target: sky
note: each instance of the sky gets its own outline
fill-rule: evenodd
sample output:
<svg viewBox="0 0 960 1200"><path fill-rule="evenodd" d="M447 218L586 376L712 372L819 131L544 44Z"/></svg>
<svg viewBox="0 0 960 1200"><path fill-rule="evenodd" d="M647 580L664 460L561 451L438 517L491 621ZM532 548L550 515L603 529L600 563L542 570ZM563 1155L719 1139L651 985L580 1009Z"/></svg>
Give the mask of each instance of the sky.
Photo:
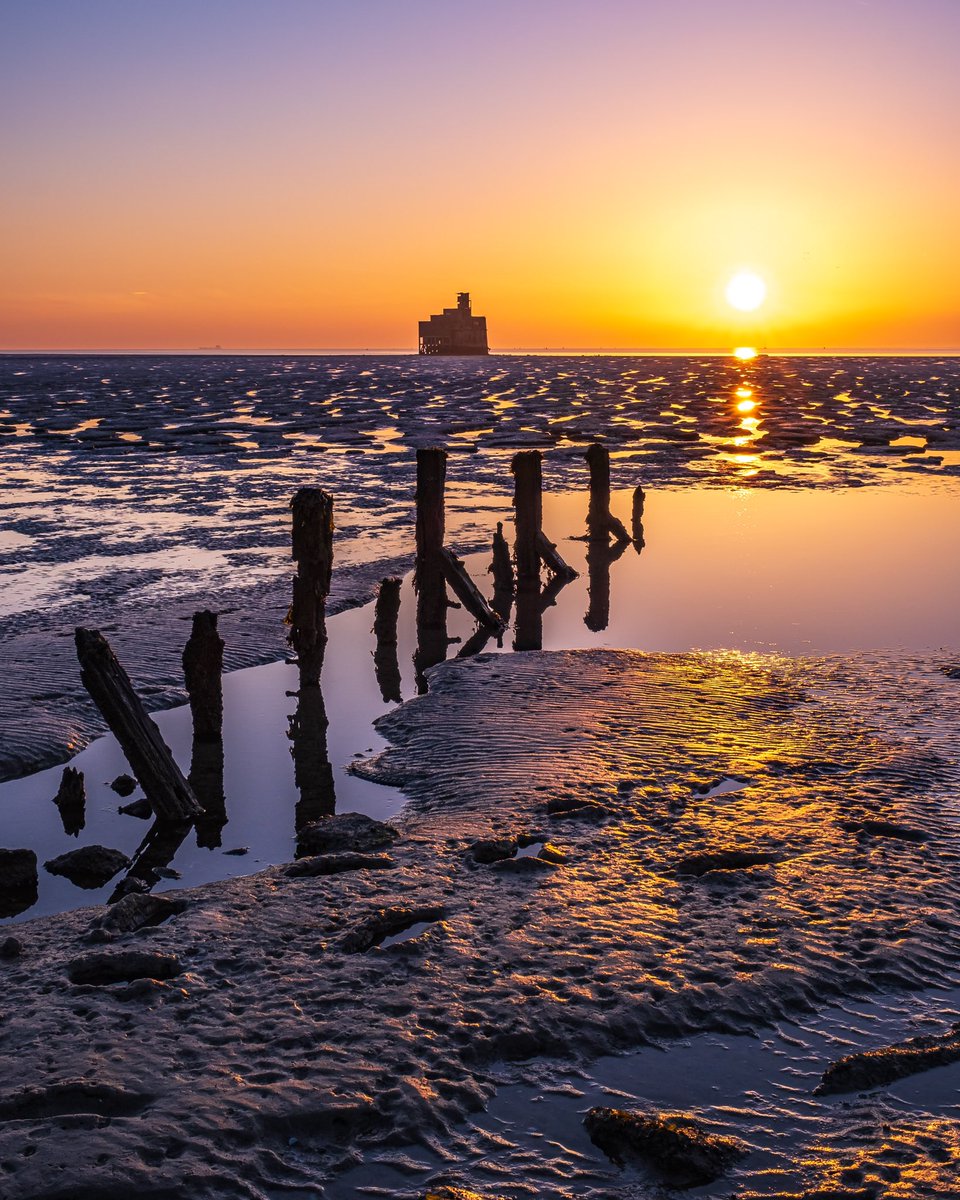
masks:
<svg viewBox="0 0 960 1200"><path fill-rule="evenodd" d="M697 348L752 344L772 348L960 348L960 0L404 0L0 0L0 348L414 348L418 321L470 290L476 311L487 316L492 348ZM741 270L754 272L767 283L767 301L753 313L738 313L724 298L726 282Z"/></svg>

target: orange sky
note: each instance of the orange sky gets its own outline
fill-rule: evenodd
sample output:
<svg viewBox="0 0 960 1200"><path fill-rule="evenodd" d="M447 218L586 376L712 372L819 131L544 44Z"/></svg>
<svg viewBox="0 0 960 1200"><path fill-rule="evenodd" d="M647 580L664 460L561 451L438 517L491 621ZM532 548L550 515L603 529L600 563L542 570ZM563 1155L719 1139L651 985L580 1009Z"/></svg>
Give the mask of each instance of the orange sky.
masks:
<svg viewBox="0 0 960 1200"><path fill-rule="evenodd" d="M47 0L0 11L0 151L0 348L411 347L418 321L467 288L489 324L492 347L826 347L960 347L960 77L953 62L960 39L960 2L948 0L812 0L781 5L752 0L593 0L491 0L477 9L435 0L276 0L211 0L134 6L119 0ZM769 300L756 314L737 314L724 302L723 286L740 269L754 270L769 283Z"/></svg>

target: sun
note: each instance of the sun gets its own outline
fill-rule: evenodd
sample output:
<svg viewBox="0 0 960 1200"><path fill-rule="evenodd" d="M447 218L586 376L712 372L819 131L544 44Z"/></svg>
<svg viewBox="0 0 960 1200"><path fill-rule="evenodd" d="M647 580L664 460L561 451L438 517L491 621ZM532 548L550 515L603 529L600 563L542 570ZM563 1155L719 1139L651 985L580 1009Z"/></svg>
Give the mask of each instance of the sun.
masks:
<svg viewBox="0 0 960 1200"><path fill-rule="evenodd" d="M726 299L731 306L741 311L752 312L761 306L766 298L767 286L763 279L751 272L740 272L732 277L725 288Z"/></svg>

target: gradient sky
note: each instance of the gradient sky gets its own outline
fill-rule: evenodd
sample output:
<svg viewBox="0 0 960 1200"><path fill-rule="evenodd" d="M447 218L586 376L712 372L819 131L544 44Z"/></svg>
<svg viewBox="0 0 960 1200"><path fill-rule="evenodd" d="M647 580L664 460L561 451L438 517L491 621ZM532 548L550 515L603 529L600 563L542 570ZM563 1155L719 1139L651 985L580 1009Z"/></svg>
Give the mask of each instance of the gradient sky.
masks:
<svg viewBox="0 0 960 1200"><path fill-rule="evenodd" d="M199 347L414 347L417 321L469 289L497 347L722 347L746 342L774 347L959 347L960 333L960 0L476 0L0 0L0 348ZM754 269L770 284L769 300L757 315L736 315L723 300L724 284L739 269Z"/></svg>

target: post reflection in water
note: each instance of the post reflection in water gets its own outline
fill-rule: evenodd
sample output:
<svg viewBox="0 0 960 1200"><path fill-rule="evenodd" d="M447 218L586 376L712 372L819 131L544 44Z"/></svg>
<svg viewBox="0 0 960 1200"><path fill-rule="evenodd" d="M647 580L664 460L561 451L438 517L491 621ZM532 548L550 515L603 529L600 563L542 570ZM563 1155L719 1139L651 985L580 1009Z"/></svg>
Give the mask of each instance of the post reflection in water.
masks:
<svg viewBox="0 0 960 1200"><path fill-rule="evenodd" d="M333 768L329 759L327 739L328 720L321 687L301 687L298 697L296 713L291 717L289 734L292 744L295 781L299 796L295 811L295 829L298 836L306 826L319 819L334 814L336 804Z"/></svg>
<svg viewBox="0 0 960 1200"><path fill-rule="evenodd" d="M630 541L618 541L610 545L599 542L589 542L587 551L589 607L584 619L584 625L593 632L601 632L607 628L609 621L610 599L610 568L624 553ZM639 553L643 546L635 544Z"/></svg>
<svg viewBox="0 0 960 1200"><path fill-rule="evenodd" d="M202 848L215 849L221 846L221 833L228 820L226 809L224 782L224 748L222 738L211 740L201 740L195 737L193 741L190 772L188 780L196 798L204 812L195 820L197 846Z"/></svg>
<svg viewBox="0 0 960 1200"><path fill-rule="evenodd" d="M162 874L170 865L192 827L192 822L167 822L157 819L133 855L133 861L124 878L114 890L109 902L113 902L130 892L149 891L161 880Z"/></svg>
<svg viewBox="0 0 960 1200"><path fill-rule="evenodd" d="M401 685L402 681L398 656L398 635L397 631L402 580L394 575L381 581L376 601L373 631L376 641L374 656L375 674L384 703L402 703Z"/></svg>

